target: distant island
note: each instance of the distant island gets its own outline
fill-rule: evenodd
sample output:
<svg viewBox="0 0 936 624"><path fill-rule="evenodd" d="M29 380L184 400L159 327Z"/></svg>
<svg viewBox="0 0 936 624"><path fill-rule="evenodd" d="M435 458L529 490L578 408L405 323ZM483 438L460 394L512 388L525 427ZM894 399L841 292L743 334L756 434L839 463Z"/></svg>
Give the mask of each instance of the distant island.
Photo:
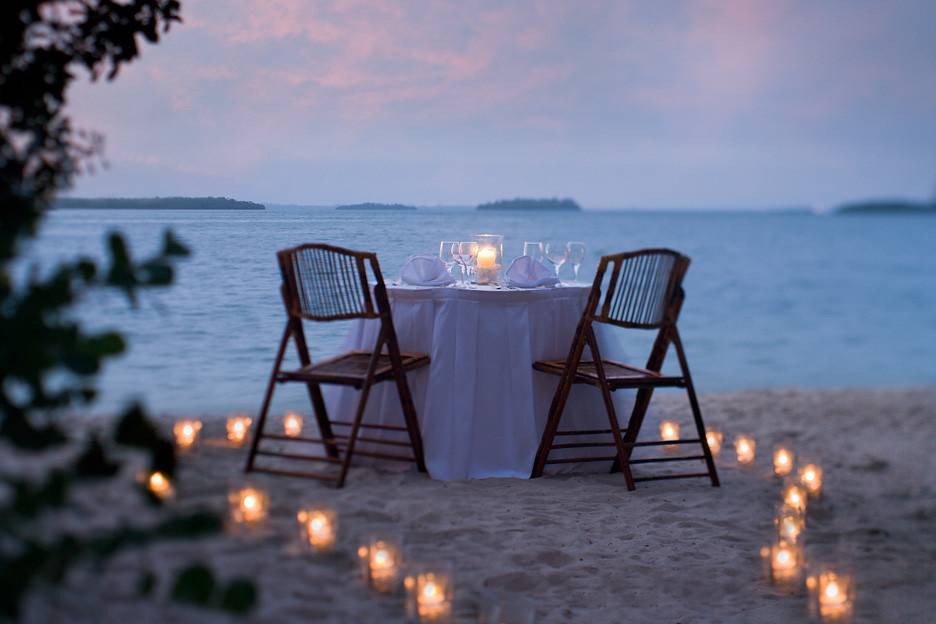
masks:
<svg viewBox="0 0 936 624"><path fill-rule="evenodd" d="M582 211L580 205L571 198L566 198L562 199L554 198L537 199L531 198L518 198L507 200L499 200L478 205L476 210L495 210L499 211L510 210L537 211Z"/></svg>
<svg viewBox="0 0 936 624"><path fill-rule="evenodd" d="M844 215L886 215L890 214L913 215L936 215L936 202L932 203L908 201L904 200L870 200L872 201L854 202L842 205L835 210L835 214Z"/></svg>
<svg viewBox="0 0 936 624"><path fill-rule="evenodd" d="M367 203L343 205L336 206L336 210L378 211L383 211L387 210L391 211L412 210L416 210L418 209L414 206L399 204L388 204L367 202Z"/></svg>
<svg viewBox="0 0 936 624"><path fill-rule="evenodd" d="M54 207L61 209L125 209L148 210L265 210L265 205L256 203L220 197L156 197L154 198L60 198L55 201Z"/></svg>

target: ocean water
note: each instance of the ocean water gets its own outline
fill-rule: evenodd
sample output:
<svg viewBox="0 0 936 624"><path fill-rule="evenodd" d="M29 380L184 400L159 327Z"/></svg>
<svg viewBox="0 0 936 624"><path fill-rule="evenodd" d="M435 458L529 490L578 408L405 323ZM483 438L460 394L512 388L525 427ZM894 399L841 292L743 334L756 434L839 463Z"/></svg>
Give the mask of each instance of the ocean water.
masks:
<svg viewBox="0 0 936 624"><path fill-rule="evenodd" d="M28 253L28 259L46 267L52 260L82 254L101 256L107 231L123 230L138 255L154 250L164 229L169 227L193 249L193 256L180 264L175 285L145 295L135 310L117 295L97 292L81 303L79 315L96 328L119 328L129 337L129 353L109 364L100 379L103 392L95 411L111 410L133 398L142 398L158 413L213 413L258 408L284 321L275 258L276 249L316 240L378 252L385 278L395 277L408 254L437 252L439 239L460 240L482 231L505 234L505 256L519 256L523 240L582 240L589 248L580 278L590 281L599 255L652 246L671 247L692 257L680 327L698 388L703 393L753 388L936 385L936 217L837 217L800 214L589 211L581 213L493 213L451 209L424 209L414 212L373 213L283 207L259 212L181 211L65 210L52 212ZM317 324L308 335L316 356L339 348L346 323ZM634 362L643 362L648 346L646 331L620 334ZM301 392L286 396L285 402L305 405ZM571 277L571 269L563 266L563 278Z"/></svg>

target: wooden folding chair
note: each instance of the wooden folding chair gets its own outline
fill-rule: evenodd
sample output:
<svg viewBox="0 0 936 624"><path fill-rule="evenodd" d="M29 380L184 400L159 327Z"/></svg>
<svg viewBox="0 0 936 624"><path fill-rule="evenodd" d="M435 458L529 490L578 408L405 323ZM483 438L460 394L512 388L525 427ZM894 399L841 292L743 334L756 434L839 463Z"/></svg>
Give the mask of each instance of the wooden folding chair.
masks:
<svg viewBox="0 0 936 624"><path fill-rule="evenodd" d="M719 485L716 469L706 438L702 416L676 323L684 300L682 282L690 262L688 257L667 249L646 249L638 251L602 257L586 307L578 325L568 357L564 360L534 362L534 369L560 377L531 474L532 479L541 476L546 464L613 460L612 472L623 469L628 490L633 490L637 481L708 476L713 486ZM637 438L654 390L668 387L686 388L698 436L692 439L638 442ZM594 323L634 329L658 330L647 364L642 368L610 360L602 359L593 327ZM590 384L600 389L610 425L609 429L587 430L557 430L573 384ZM703 460L707 471L634 478L631 469L633 464ZM684 456L631 459L633 448L641 446L681 445L700 444L701 454ZM611 392L624 388L637 389L636 399L626 430L621 430L616 416ZM616 455L603 457L567 457L548 459L552 450L614 446ZM679 376L663 375L661 369L670 343L675 347L681 371ZM612 442L573 442L554 444L556 436L601 436L611 434ZM592 360L582 360L586 344L592 354ZM603 282L610 267L610 276L602 299Z"/></svg>
<svg viewBox="0 0 936 624"><path fill-rule="evenodd" d="M410 447L414 456L358 450L357 455L389 460L414 461L421 472L426 472L421 436L416 412L406 378L406 372L429 364L429 356L419 353L401 353L392 321L390 306L376 254L349 250L324 244L306 244L276 253L282 277L281 294L288 317L260 411L245 470L306 477L335 481L338 488L344 485L357 441L394 447ZM311 360L303 329L303 320L322 322L349 319L379 319L380 329L373 349L347 352L315 363ZM306 385L321 437L295 437L263 433L275 385L297 381ZM362 422L370 389L375 383L393 380L396 385L406 426L368 424ZM329 419L320 388L321 384L334 384L351 386L360 390L359 402L352 422ZM286 470L275 467L256 466L258 456L341 465L337 474ZM292 443L299 442L322 444L325 456L300 454L260 449L263 438ZM280 370L289 338L295 342L301 367L295 370ZM409 440L393 440L359 435L362 429L407 433ZM377 283L371 292L368 283L367 264ZM334 434L334 427L343 427L347 434Z"/></svg>

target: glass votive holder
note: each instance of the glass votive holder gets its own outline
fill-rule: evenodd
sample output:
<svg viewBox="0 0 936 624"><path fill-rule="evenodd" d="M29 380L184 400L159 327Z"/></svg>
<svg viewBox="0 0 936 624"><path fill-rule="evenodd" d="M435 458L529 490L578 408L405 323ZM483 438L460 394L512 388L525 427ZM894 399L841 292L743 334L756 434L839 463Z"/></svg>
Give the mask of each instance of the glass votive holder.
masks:
<svg viewBox="0 0 936 624"><path fill-rule="evenodd" d="M235 445L239 445L243 444L247 437L252 420L249 416L239 414L228 418L226 425L227 440Z"/></svg>
<svg viewBox="0 0 936 624"><path fill-rule="evenodd" d="M735 441L735 449L738 463L743 466L749 466L753 464L756 453L756 441L752 436L746 435L738 435Z"/></svg>
<svg viewBox="0 0 936 624"><path fill-rule="evenodd" d="M450 563L426 563L408 566L404 582L406 594L406 605L407 621L411 624L448 624L453 621L454 605L454 580Z"/></svg>
<svg viewBox="0 0 936 624"><path fill-rule="evenodd" d="M765 567L765 574L772 584L792 586L798 584L802 576L805 561L804 552L802 545L781 539L761 549L761 553Z"/></svg>
<svg viewBox="0 0 936 624"><path fill-rule="evenodd" d="M333 551L337 542L339 526L337 513L335 509L322 505L308 505L299 510L297 514L300 542L305 549L317 553L324 553Z"/></svg>
<svg viewBox="0 0 936 624"><path fill-rule="evenodd" d="M513 594L491 590L486 590L482 592L479 610L479 624L534 624L536 614L534 604L525 597Z"/></svg>
<svg viewBox="0 0 936 624"><path fill-rule="evenodd" d="M797 479L800 485L805 488L810 497L817 498L821 496L823 485L823 470L817 463L807 463L800 468L797 474Z"/></svg>
<svg viewBox="0 0 936 624"><path fill-rule="evenodd" d="M155 497L161 500L166 500L174 496L174 489L170 480L165 474L159 471L155 471L143 475L143 482L147 490Z"/></svg>
<svg viewBox="0 0 936 624"><path fill-rule="evenodd" d="M811 621L825 623L846 624L852 621L855 597L855 583L851 574L842 569L823 564L819 564L809 571L806 581L806 586L809 596L809 613Z"/></svg>
<svg viewBox="0 0 936 624"><path fill-rule="evenodd" d="M680 432L680 427L679 423L671 420L662 420L659 425L659 429L660 439L663 441L672 441L679 440ZM671 452L678 449L678 445L672 444L662 446L664 450Z"/></svg>
<svg viewBox="0 0 936 624"><path fill-rule="evenodd" d="M806 517L803 511L781 503L778 507L777 514L775 518L775 524L777 531L778 539L796 543L802 543L803 539L803 533L806 527Z"/></svg>
<svg viewBox="0 0 936 624"><path fill-rule="evenodd" d="M293 438L300 436L303 428L303 420L302 416L294 412L290 411L285 414L283 420L283 425L284 435Z"/></svg>
<svg viewBox="0 0 936 624"><path fill-rule="evenodd" d="M403 554L401 542L396 536L380 536L372 535L366 537L358 548L358 554L362 578L369 587L381 593L394 593L398 591L403 574Z"/></svg>
<svg viewBox="0 0 936 624"><path fill-rule="evenodd" d="M480 284L489 284L497 281L503 262L503 236L495 234L478 234L473 236L473 240L478 243L478 251L475 261L476 281Z"/></svg>
<svg viewBox="0 0 936 624"><path fill-rule="evenodd" d="M788 445L779 444L774 447L772 456L773 470L775 476L781 477L785 477L791 474L794 466L795 457L794 453Z"/></svg>
<svg viewBox="0 0 936 624"><path fill-rule="evenodd" d="M801 513L805 513L807 508L807 494L805 489L793 480L787 480L781 493L782 499L782 505L790 509Z"/></svg>
<svg viewBox="0 0 936 624"><path fill-rule="evenodd" d="M183 450L187 450L195 446L198 440L199 434L202 428L202 424L199 420L191 419L182 419L176 421L173 426L173 435L178 449Z"/></svg>
<svg viewBox="0 0 936 624"><path fill-rule="evenodd" d="M263 490L252 486L246 486L233 489L228 494L229 513L231 520L235 525L244 526L257 526L267 519L269 504L268 496Z"/></svg>
<svg viewBox="0 0 936 624"><path fill-rule="evenodd" d="M711 453L713 457L718 457L722 448L724 440L724 434L719 430L709 428L706 432L706 439Z"/></svg>

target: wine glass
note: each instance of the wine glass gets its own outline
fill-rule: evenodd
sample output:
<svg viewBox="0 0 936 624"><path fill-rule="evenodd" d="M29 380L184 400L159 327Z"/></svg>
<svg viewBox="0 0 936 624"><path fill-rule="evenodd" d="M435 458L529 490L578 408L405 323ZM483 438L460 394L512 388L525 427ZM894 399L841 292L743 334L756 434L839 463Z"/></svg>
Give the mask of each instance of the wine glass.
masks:
<svg viewBox="0 0 936 624"><path fill-rule="evenodd" d="M554 265L557 279L559 279L561 265L565 263L568 257L568 251L566 243L552 242L548 242L545 246L545 254L548 261Z"/></svg>
<svg viewBox="0 0 936 624"><path fill-rule="evenodd" d="M478 243L474 241L463 241L458 243L458 259L462 266L463 270L462 284L467 286L467 281L469 266L472 264L476 257L478 252Z"/></svg>
<svg viewBox="0 0 936 624"><path fill-rule="evenodd" d="M525 241L523 245L523 255L532 257L537 262L543 262L544 258L544 248L542 242L534 241Z"/></svg>
<svg viewBox="0 0 936 624"><path fill-rule="evenodd" d="M458 242L454 241L441 241L440 245L439 256L445 266L447 271L451 273L452 268L457 262L456 257L458 250Z"/></svg>
<svg viewBox="0 0 936 624"><path fill-rule="evenodd" d="M578 276L580 267L586 255L586 247L584 243L579 241L571 241L567 243L567 261L572 265L574 274L574 281L578 282Z"/></svg>

